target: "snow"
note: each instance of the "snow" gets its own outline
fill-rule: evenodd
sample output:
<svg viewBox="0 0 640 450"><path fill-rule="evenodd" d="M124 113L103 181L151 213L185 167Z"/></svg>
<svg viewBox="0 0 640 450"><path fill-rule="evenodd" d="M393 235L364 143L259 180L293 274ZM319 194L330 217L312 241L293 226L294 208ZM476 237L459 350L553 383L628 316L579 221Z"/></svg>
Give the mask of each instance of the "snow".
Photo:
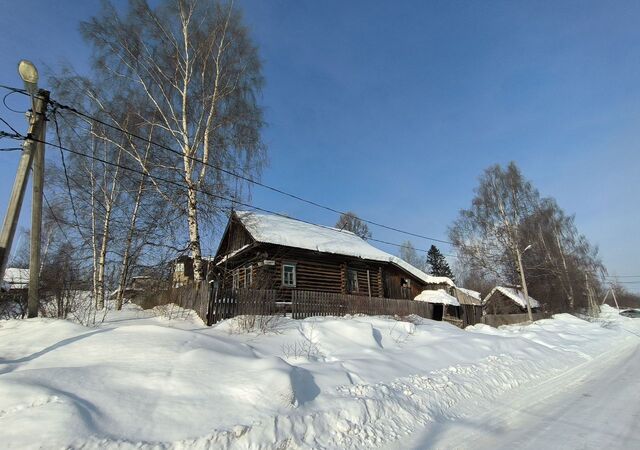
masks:
<svg viewBox="0 0 640 450"><path fill-rule="evenodd" d="M6 268L5 273L3 279L3 284L5 288L10 289L27 289L29 282L29 269L11 268Z"/></svg>
<svg viewBox="0 0 640 450"><path fill-rule="evenodd" d="M481 302L482 301L480 292L469 289L458 287L456 287L458 290Z"/></svg>
<svg viewBox="0 0 640 450"><path fill-rule="evenodd" d="M418 295L413 300L419 301L457 306L460 306L460 304L456 298L450 295L445 291L441 289L437 290L424 290Z"/></svg>
<svg viewBox="0 0 640 450"><path fill-rule="evenodd" d="M488 294L484 301L485 304L492 295L496 290L500 292L519 305L524 308L526 308L526 300L523 293L519 290L512 288L497 286ZM540 303L529 295L528 297L531 308L540 308Z"/></svg>
<svg viewBox="0 0 640 450"><path fill-rule="evenodd" d="M405 322L382 317L322 317L305 319L271 318L265 332L247 329L249 322L241 316L206 328L193 312L171 305L147 312L129 304L122 312L109 312L100 327L88 328L64 320L38 319L0 321L0 443L9 448L155 449L160 448L297 448L409 448L402 441L429 432L442 423L476 420L468 414L470 405L488 410L496 407L495 399L506 399L599 359L638 345L639 321L618 316L616 311L605 308L602 318L592 323L563 314L525 326L507 326L496 329L481 324L462 330L449 324L411 317Z"/></svg>
<svg viewBox="0 0 640 450"><path fill-rule="evenodd" d="M253 238L258 242L355 257L375 261L388 262L403 269L422 281L429 284L446 284L454 287L453 281L447 277L436 277L427 274L398 257L385 252L374 247L352 232L331 227L312 224L281 216L258 213L251 211L237 211L236 214Z"/></svg>

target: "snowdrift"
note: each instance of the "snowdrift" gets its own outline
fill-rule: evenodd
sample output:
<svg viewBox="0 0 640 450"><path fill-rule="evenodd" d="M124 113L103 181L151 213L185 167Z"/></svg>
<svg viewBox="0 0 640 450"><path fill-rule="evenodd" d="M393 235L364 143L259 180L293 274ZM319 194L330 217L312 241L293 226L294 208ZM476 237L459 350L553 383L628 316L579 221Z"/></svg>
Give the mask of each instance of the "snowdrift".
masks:
<svg viewBox="0 0 640 450"><path fill-rule="evenodd" d="M87 328L65 321L41 319L0 321L0 442L10 447L25 448L370 448L387 444L433 422L461 417L460 405L470 402L481 404L519 387L552 376L621 346L636 344L639 335L636 323L607 309L603 320L592 323L564 314L526 326L508 326L495 329L480 324L462 331L454 326L413 317L410 323L380 317L312 318L300 321L281 318L268 333L242 332L241 317L207 328L189 312L177 310L170 316L154 317L153 312L131 309L110 315L99 328Z"/></svg>

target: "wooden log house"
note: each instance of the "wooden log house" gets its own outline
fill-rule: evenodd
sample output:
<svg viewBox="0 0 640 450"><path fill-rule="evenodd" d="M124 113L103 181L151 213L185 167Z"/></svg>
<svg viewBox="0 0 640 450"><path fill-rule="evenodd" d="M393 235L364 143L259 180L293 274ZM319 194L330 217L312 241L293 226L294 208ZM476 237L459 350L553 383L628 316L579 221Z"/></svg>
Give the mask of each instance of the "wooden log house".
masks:
<svg viewBox="0 0 640 450"><path fill-rule="evenodd" d="M360 295L372 297L413 299L425 289L453 289L454 285L450 279L428 275L399 258L376 248L351 232L330 227L321 226L279 216L252 212L236 211L231 215L213 262L217 276L218 288L224 290L243 288L272 289L277 291L279 302L289 302L293 291L298 290Z"/></svg>

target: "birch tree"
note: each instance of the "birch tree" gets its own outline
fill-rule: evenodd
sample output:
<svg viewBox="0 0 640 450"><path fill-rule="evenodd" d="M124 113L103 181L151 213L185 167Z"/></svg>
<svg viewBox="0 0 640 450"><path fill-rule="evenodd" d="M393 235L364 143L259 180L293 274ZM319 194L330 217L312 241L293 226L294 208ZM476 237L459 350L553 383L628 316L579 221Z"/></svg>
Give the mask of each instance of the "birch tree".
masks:
<svg viewBox="0 0 640 450"><path fill-rule="evenodd" d="M372 234L368 227L367 223L363 222L355 213L351 212L347 212L343 214L342 213L335 227L341 230L345 230L349 231L366 240L372 237Z"/></svg>
<svg viewBox="0 0 640 450"><path fill-rule="evenodd" d="M240 12L230 3L190 0L163 0L154 8L145 0L130 0L126 12L121 14L107 1L100 14L81 25L82 33L92 46L96 57L95 66L121 85L140 94L142 110L154 112L149 118L161 136L178 154L168 153L167 157L171 162L166 169L175 172L183 188L164 187L168 196L178 199L184 207L190 254L194 260L195 280L202 280L201 227L202 218L218 215L224 203L220 199L233 196L237 181L225 171L241 172L245 177L257 176L264 162L264 147L261 140L262 112L257 100L262 86L261 66L257 51L243 22Z"/></svg>
<svg viewBox="0 0 640 450"><path fill-rule="evenodd" d="M520 225L536 209L540 196L531 183L525 180L515 163L511 162L505 169L498 165L490 166L482 175L470 209L461 211L459 217L450 229L449 236L463 259L471 260L472 264L497 273L504 268L503 274L512 276L514 267L527 302L527 310L530 321L532 317L531 310L528 300L528 292L522 259L522 254L528 246L520 247ZM505 260L511 260L512 264L505 264Z"/></svg>
<svg viewBox="0 0 640 450"><path fill-rule="evenodd" d="M598 256L597 249L590 244L587 238L578 232L574 218L566 215L553 198L542 198L532 184L525 179L515 164L511 162L507 167L493 166L487 169L481 177L470 208L462 211L449 230L449 236L457 251L466 284L476 284L480 290L486 290L488 282L520 284L527 295L530 289L549 311L565 311L587 306L585 276L595 282L605 270ZM595 291L601 290L598 284L594 282Z"/></svg>

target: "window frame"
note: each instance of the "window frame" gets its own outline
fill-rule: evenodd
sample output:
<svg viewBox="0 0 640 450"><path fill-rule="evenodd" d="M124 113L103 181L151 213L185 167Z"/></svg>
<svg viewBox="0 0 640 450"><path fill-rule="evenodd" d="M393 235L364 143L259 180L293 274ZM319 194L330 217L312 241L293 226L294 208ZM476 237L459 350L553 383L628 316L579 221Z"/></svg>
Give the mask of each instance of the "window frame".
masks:
<svg viewBox="0 0 640 450"><path fill-rule="evenodd" d="M282 270L281 283L283 287L290 288L295 288L297 284L297 264L293 262L282 262ZM291 273L292 273L292 284L286 283L285 274L286 274L285 267L290 267L293 269Z"/></svg>
<svg viewBox="0 0 640 450"><path fill-rule="evenodd" d="M346 269L347 275L347 293L351 294L359 292L359 288L358 273L356 269L346 267L348 268ZM354 275L353 279L352 280L351 275Z"/></svg>
<svg viewBox="0 0 640 450"><path fill-rule="evenodd" d="M185 271L185 263L183 262L177 262L175 265L175 273L178 273L183 274Z"/></svg>
<svg viewBox="0 0 640 450"><path fill-rule="evenodd" d="M249 265L244 267L244 288L248 288L252 287L253 283L253 275L252 271L253 269L253 265Z"/></svg>
<svg viewBox="0 0 640 450"><path fill-rule="evenodd" d="M239 289L240 281L240 272L239 268L237 268L232 271L232 289L237 290L235 289Z"/></svg>

